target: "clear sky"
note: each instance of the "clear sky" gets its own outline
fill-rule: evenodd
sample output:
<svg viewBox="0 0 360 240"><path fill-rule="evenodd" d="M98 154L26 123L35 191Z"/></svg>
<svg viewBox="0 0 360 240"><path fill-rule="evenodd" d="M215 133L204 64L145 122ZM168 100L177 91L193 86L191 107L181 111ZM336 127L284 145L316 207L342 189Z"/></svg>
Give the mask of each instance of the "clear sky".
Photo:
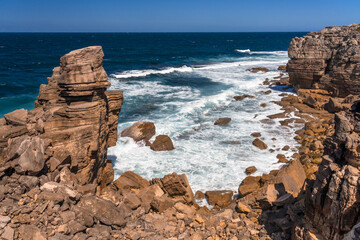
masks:
<svg viewBox="0 0 360 240"><path fill-rule="evenodd" d="M325 26L338 25L345 25L353 23L360 23L360 0L260 0L172 0L31 0L0 0L0 32L236 32L251 31L308 31L319 30Z"/></svg>

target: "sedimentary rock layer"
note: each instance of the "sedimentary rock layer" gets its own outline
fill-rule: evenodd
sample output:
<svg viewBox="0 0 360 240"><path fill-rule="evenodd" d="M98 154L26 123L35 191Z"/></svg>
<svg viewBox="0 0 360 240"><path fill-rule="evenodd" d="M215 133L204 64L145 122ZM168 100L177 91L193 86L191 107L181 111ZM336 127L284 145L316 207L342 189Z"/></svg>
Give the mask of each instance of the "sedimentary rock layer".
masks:
<svg viewBox="0 0 360 240"><path fill-rule="evenodd" d="M360 94L360 48L359 44L360 38L360 25L353 24L348 26L336 27L327 27L317 32L312 32L303 37L292 39L288 49L288 53L291 60L287 63L287 68L290 78L290 82L297 88L318 88L327 90L332 92L334 96L346 97L349 94Z"/></svg>
<svg viewBox="0 0 360 240"><path fill-rule="evenodd" d="M60 59L60 67L53 68L53 75L48 78L48 84L40 86L38 99L35 103L36 108L29 111L23 110L17 110L6 115L0 122L0 156L6 162L5 169L12 169L21 174L37 175L41 172L56 172L62 165L67 165L71 172L76 174L77 180L80 184L110 182L113 169L105 170L112 167L107 162L107 147L115 145L117 137L117 127L118 117L123 101L122 91L105 91L110 84L102 65L103 53L101 46L93 46L69 52Z"/></svg>

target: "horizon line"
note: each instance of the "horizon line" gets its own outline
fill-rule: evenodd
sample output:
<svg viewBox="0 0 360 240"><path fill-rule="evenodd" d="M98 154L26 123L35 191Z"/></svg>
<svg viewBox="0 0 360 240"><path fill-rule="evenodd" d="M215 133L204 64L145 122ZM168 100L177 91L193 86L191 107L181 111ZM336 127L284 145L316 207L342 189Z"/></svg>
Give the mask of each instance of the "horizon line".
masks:
<svg viewBox="0 0 360 240"><path fill-rule="evenodd" d="M9 33L61 33L112 33L117 33L132 34L141 33L139 34L147 33L151 34L152 33L302 33L313 32L311 31L307 31L301 30L303 31L168 31L170 32L162 31L153 31L149 32L143 31L145 32L139 31L133 31L135 32L129 31L130 32L122 31L103 31L105 32L99 31L0 31L0 34Z"/></svg>

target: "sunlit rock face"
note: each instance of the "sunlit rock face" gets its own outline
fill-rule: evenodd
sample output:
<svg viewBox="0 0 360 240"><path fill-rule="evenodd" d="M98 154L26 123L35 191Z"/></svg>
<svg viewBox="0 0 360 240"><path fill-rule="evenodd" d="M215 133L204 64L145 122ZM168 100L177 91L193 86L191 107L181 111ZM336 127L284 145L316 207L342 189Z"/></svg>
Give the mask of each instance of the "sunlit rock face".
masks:
<svg viewBox="0 0 360 240"><path fill-rule="evenodd" d="M290 77L290 82L297 88L317 88L329 90L336 96L344 97L350 94L360 94L360 48L359 44L360 40L360 25L356 24L346 26L338 27L327 27L317 32L312 32L303 37L292 39L288 49L288 53L290 60L287 65L287 69Z"/></svg>

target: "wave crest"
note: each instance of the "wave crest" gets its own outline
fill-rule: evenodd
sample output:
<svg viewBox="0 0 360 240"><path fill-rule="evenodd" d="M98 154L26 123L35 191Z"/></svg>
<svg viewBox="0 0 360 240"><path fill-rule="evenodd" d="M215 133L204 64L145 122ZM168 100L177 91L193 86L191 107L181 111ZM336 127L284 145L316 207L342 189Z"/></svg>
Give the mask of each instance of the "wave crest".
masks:
<svg viewBox="0 0 360 240"><path fill-rule="evenodd" d="M158 74L167 74L175 72L190 72L193 70L192 68L185 65L184 66L177 68L171 67L159 70L150 69L142 70L133 70L125 71L121 73L117 74L113 74L110 76L112 76L119 79L124 78L131 78L144 77L149 75Z"/></svg>

